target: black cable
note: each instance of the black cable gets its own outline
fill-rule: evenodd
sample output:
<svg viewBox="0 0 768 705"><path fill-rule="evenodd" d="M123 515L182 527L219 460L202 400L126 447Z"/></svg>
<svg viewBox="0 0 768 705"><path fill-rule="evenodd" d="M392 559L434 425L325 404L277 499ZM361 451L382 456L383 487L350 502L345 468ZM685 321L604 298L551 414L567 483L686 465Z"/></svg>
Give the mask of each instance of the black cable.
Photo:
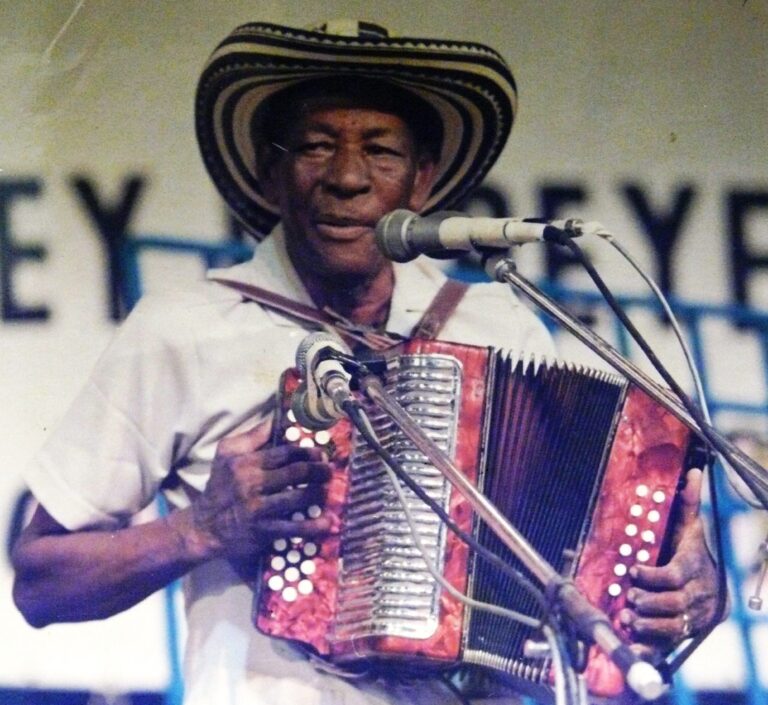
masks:
<svg viewBox="0 0 768 705"><path fill-rule="evenodd" d="M730 460L730 452L710 430L698 405L686 394L653 351L645 339L635 326L578 244L562 231L555 241L571 250L575 257L585 269L611 308L659 374L677 396L698 425L701 433L710 444L728 460ZM719 521L719 508L713 467L708 479L713 517L718 590L715 614L710 624L683 649L666 667L670 675L680 668L693 651L714 629L725 617L727 606L727 578L723 556L722 533ZM761 492L745 477L741 477L757 497L761 497Z"/></svg>
<svg viewBox="0 0 768 705"><path fill-rule="evenodd" d="M476 552L478 556L520 584L534 599L548 622L550 613L549 607L542 591L538 588L523 574L506 563L498 556L490 551L472 536L461 529L438 503L434 501L402 467L397 459L387 451L375 436L371 434L362 416L365 412L358 401L348 400L343 403L343 409L371 447L395 473L399 479L411 489L461 540Z"/></svg>

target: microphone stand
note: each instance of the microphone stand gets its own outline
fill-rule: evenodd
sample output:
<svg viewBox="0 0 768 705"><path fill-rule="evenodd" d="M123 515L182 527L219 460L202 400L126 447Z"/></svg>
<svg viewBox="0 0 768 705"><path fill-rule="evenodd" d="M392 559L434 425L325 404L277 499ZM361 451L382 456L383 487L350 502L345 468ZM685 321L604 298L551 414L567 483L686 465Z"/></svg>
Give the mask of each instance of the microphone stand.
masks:
<svg viewBox="0 0 768 705"><path fill-rule="evenodd" d="M558 322L600 357L646 393L696 434L706 440L726 457L733 469L750 489L763 506L768 510L768 471L703 419L696 419L672 392L659 384L617 351L606 341L524 277L518 272L510 250L502 255L489 256L484 262L486 272L492 279L511 285ZM757 484L756 477L766 477L762 487Z"/></svg>
<svg viewBox="0 0 768 705"><path fill-rule="evenodd" d="M380 379L372 374L367 374L358 383L361 391L375 404L389 415L404 434L432 463L470 504L478 515L505 545L544 586L547 596L570 618L578 633L588 641L596 643L622 671L630 688L647 701L656 699L667 689L659 672L649 663L641 660L616 634L607 615L587 601L572 581L561 576L536 550L485 495L480 492L454 464L450 457L431 440L396 400L386 392Z"/></svg>

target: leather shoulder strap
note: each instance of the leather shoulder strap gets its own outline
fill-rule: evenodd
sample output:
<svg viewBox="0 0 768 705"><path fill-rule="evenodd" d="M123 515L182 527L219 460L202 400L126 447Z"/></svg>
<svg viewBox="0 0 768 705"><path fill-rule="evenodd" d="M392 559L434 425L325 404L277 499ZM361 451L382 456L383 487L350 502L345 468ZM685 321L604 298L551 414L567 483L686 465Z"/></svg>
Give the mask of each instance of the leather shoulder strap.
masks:
<svg viewBox="0 0 768 705"><path fill-rule="evenodd" d="M469 287L468 283L449 278L437 293L422 317L411 332L411 337L426 339L436 339L447 321L453 313Z"/></svg>

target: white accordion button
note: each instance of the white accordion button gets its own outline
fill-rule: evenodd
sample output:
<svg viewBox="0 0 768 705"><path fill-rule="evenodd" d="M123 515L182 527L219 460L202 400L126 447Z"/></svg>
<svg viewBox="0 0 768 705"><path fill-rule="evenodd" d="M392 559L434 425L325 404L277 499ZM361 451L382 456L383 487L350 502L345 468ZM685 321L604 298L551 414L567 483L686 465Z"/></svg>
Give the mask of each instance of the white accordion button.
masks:
<svg viewBox="0 0 768 705"><path fill-rule="evenodd" d="M308 595L312 593L314 588L312 582L306 579L302 579L299 583L297 587L299 593L303 595Z"/></svg>
<svg viewBox="0 0 768 705"><path fill-rule="evenodd" d="M286 564L285 559L281 556L275 556L271 558L270 564L271 568L276 571L281 571L285 568Z"/></svg>
<svg viewBox="0 0 768 705"><path fill-rule="evenodd" d="M329 442L331 437L329 432L326 430L320 430L315 433L314 438L315 442L319 445L325 445Z"/></svg>
<svg viewBox="0 0 768 705"><path fill-rule="evenodd" d="M285 538L277 538L273 543L273 547L275 551L280 552L284 551L287 547L288 544Z"/></svg>
<svg viewBox="0 0 768 705"><path fill-rule="evenodd" d="M297 599L298 595L296 588L292 587L293 586L288 586L282 591L282 595L283 599L287 602L293 602Z"/></svg>
<svg viewBox="0 0 768 705"><path fill-rule="evenodd" d="M642 484L636 487L636 495L639 497L645 497L649 494L649 490L648 486Z"/></svg>
<svg viewBox="0 0 768 705"><path fill-rule="evenodd" d="M285 431L284 436L287 441L291 442L295 442L299 440L301 436L301 433L298 427L294 426L289 426Z"/></svg>
<svg viewBox="0 0 768 705"><path fill-rule="evenodd" d="M291 583L296 582L300 579L300 573L298 568L291 566L285 570L284 576L286 581Z"/></svg>
<svg viewBox="0 0 768 705"><path fill-rule="evenodd" d="M625 543L620 545L619 550L620 555L627 557L631 556L633 551L630 544Z"/></svg>
<svg viewBox="0 0 768 705"><path fill-rule="evenodd" d="M309 542L304 545L303 549L304 553L307 557L312 557L316 555L318 550L316 543Z"/></svg>
<svg viewBox="0 0 768 705"><path fill-rule="evenodd" d="M625 529L625 532L627 536L633 537L637 535L638 533L638 529L637 525L633 524L628 524Z"/></svg>
<svg viewBox="0 0 768 705"><path fill-rule="evenodd" d="M644 549L640 549L637 554L637 561L645 563L650 559L650 554L648 550Z"/></svg>
<svg viewBox="0 0 768 705"><path fill-rule="evenodd" d="M634 517L640 517L643 513L643 509L641 505L637 504L631 506L630 511L630 515Z"/></svg>
<svg viewBox="0 0 768 705"><path fill-rule="evenodd" d="M311 560L305 560L300 564L299 568L302 574L309 576L315 573L316 569L315 563Z"/></svg>
<svg viewBox="0 0 768 705"><path fill-rule="evenodd" d="M291 549L286 555L287 561L292 564L297 564L301 559L301 553L295 549Z"/></svg>
<svg viewBox="0 0 768 705"><path fill-rule="evenodd" d="M649 510L647 517L650 523L658 523L661 517L660 512L656 510Z"/></svg>
<svg viewBox="0 0 768 705"><path fill-rule="evenodd" d="M279 575L274 575L269 578L268 583L269 588L274 591L280 591L284 586L284 582L283 578Z"/></svg>
<svg viewBox="0 0 768 705"><path fill-rule="evenodd" d="M618 597L622 592L622 588L620 584L616 583L612 583L608 588L608 592L610 596L614 597Z"/></svg>
<svg viewBox="0 0 768 705"><path fill-rule="evenodd" d="M652 498L654 502L659 504L664 502L666 498L665 492L658 490L653 493Z"/></svg>
<svg viewBox="0 0 768 705"><path fill-rule="evenodd" d="M312 519L315 519L321 516L322 512L322 508L317 505L311 505L307 510L307 516Z"/></svg>
<svg viewBox="0 0 768 705"><path fill-rule="evenodd" d="M655 533L651 530L646 530L642 532L641 537L644 542L654 544L656 539Z"/></svg>
<svg viewBox="0 0 768 705"><path fill-rule="evenodd" d="M618 577L622 577L626 575L628 571L627 566L621 563L619 563L614 566L614 574Z"/></svg>

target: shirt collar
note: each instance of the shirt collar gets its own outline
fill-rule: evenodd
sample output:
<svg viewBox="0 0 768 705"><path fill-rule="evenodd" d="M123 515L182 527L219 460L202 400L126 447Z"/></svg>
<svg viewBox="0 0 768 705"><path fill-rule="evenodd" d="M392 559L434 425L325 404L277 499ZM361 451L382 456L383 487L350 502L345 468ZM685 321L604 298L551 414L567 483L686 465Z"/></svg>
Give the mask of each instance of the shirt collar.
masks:
<svg viewBox="0 0 768 705"><path fill-rule="evenodd" d="M289 259L285 243L285 234L279 223L267 238L258 244L251 259L243 263L227 268L209 270L207 277L220 280L254 285L307 305L314 305ZM408 335L421 317L447 277L424 257L406 264L394 263L395 284L387 330L402 335ZM296 325L295 321L267 308L271 319L278 325Z"/></svg>

